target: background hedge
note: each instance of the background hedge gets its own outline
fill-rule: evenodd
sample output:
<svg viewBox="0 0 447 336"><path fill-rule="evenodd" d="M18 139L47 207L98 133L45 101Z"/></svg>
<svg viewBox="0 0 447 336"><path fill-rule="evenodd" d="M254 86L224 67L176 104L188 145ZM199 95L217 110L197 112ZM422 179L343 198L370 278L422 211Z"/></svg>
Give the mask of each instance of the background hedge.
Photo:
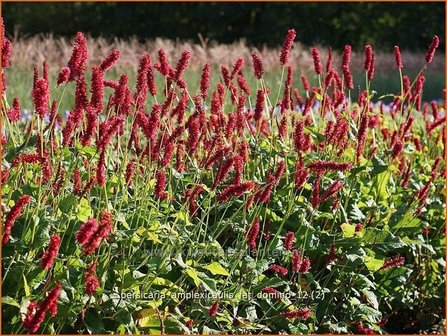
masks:
<svg viewBox="0 0 447 336"><path fill-rule="evenodd" d="M142 39L160 37L198 40L198 33L210 39L226 43L245 37L248 43L254 45L267 42L275 46L283 37L287 28L295 28L298 33L298 39L308 45L319 44L342 48L346 42L359 47L371 42L377 49L389 50L397 43L406 49L415 50L425 49L434 34L440 35L442 41L441 48L444 48L445 3L298 3L133 3L2 3L2 10L6 23L7 30L12 33L16 27L21 35L26 35L51 32L57 35L73 35L79 30L90 33L94 36L121 37L136 35Z"/></svg>

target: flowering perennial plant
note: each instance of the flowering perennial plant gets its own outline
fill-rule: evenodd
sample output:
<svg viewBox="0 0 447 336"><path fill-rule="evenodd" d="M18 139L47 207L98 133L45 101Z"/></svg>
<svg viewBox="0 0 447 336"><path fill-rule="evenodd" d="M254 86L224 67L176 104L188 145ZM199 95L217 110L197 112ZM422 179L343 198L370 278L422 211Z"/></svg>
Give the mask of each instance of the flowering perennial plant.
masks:
<svg viewBox="0 0 447 336"><path fill-rule="evenodd" d="M41 71L36 67L28 102L9 96L11 42L2 35L2 135L3 153L1 170L3 265L3 325L5 333L274 333L380 333L408 331L401 320L420 329L437 322L443 314L445 189L446 168L442 157L445 145L446 100L431 102L423 101L424 71L432 61L440 40L435 35L416 78L405 74L405 62L397 45L394 49L397 76L401 76L401 91L381 98L374 93L375 51L372 45L365 45L364 81L355 82L350 67L352 47L345 45L339 62L331 50L327 60L322 60L318 48L311 49L315 72L305 74L296 69L290 52L300 32L288 30L277 59L283 75L280 82L267 82L261 55L253 51L251 64L242 58L220 67L207 62L199 69L200 78L195 91L189 77L190 51L180 51L176 63L162 49L141 56L136 75L114 73L114 65L120 62L120 52L112 49L104 60L91 69L87 69L88 49L83 33L76 34L72 55L52 78L45 62ZM58 108L67 91L75 92L72 107L66 119ZM33 105L35 113L27 123L21 122L21 107ZM197 300L187 296L204 291L211 296ZM166 295L163 299L143 297L148 294ZM359 87L358 101L350 99Z"/></svg>

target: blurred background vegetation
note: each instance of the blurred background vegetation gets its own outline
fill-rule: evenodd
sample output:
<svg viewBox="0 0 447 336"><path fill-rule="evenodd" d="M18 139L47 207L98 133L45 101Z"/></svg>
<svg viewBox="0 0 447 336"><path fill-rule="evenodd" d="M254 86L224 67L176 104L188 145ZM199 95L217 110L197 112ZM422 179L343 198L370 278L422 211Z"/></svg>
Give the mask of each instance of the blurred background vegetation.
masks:
<svg viewBox="0 0 447 336"><path fill-rule="evenodd" d="M295 83L300 88L299 74L306 73L312 84L316 85L318 80L313 71L313 64L310 54L310 47L319 46L324 62L329 46L337 51L338 56L346 43L354 48L352 69L356 80L356 88L352 93L352 99L356 98L364 79L363 64L364 44L371 43L376 53L376 75L373 86L377 93L376 97L400 90L400 79L394 64L393 45L400 45L404 53L405 74L414 80L423 64L425 51L435 34L441 38L440 52L425 74L424 100L441 99L441 93L445 85L444 37L445 33L445 2L408 2L392 3L352 2L348 3L282 2L233 3L211 2L188 3L182 2L173 3L153 2L149 3L37 2L3 2L1 6L8 37L14 40L12 63L15 71L8 71L8 77L14 84L8 92L31 105L30 96L32 66L41 64L44 59L57 69L50 69L53 77L71 53L71 39L79 30L93 37L89 46L89 56L96 62L100 61L112 47L122 51L121 62L135 68L142 53L153 52L161 46L168 51L168 57L174 62L183 48L193 49L195 59L204 56L217 66L221 64L231 65L238 56L248 57L253 47L263 51L264 64L268 69L273 62L278 68L269 70L272 82L280 81L281 72L277 63L277 54L287 30L293 28L297 30L297 37L295 46L294 67L300 72L296 74ZM192 82L198 82L197 69L188 75ZM248 75L247 79L253 84L256 80ZM226 44L221 47L208 41ZM164 38L160 43L154 39Z"/></svg>
<svg viewBox="0 0 447 336"><path fill-rule="evenodd" d="M17 2L1 4L7 30L11 35L14 31L23 36L50 32L58 36L72 36L78 31L88 32L93 36L104 36L109 38L136 36L141 39L160 37L175 39L190 39L197 42L199 33L205 38L223 43L229 43L244 37L250 45L258 46L265 43L270 46L276 46L282 39L286 30L294 27L298 33L298 40L307 45L322 45L340 49L347 43L361 49L365 43L371 43L375 48L388 51L397 43L408 50L424 50L435 33L441 37L441 48L444 49L445 23L445 3L439 2L401 3L227 3L206 2L196 3L94 3L90 2L76 3L32 3Z"/></svg>

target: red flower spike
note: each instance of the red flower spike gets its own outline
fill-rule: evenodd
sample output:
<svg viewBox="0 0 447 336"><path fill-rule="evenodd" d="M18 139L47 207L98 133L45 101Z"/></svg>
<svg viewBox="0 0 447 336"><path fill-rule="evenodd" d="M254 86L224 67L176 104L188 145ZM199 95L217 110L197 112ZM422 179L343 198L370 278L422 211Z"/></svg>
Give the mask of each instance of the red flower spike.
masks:
<svg viewBox="0 0 447 336"><path fill-rule="evenodd" d="M210 64L208 63L206 63L203 68L200 83L200 91L203 99L206 99L208 95L208 90L210 86Z"/></svg>
<svg viewBox="0 0 447 336"><path fill-rule="evenodd" d="M156 172L156 181L154 193L155 193L156 197L162 200L166 199L167 198L167 194L164 190L166 185L166 175L164 171L160 170Z"/></svg>
<svg viewBox="0 0 447 336"><path fill-rule="evenodd" d="M119 50L111 50L110 52L105 59L101 62L100 67L100 69L103 71L101 72L105 72L109 69L118 61L120 57L120 53Z"/></svg>
<svg viewBox="0 0 447 336"><path fill-rule="evenodd" d="M289 62L291 48L292 48L294 40L296 36L296 31L293 29L289 30L284 40L280 56L280 62L283 66L284 65Z"/></svg>
<svg viewBox="0 0 447 336"><path fill-rule="evenodd" d="M90 265L89 265L85 274L85 282L84 284L87 295L93 295L96 291L97 288L99 288L99 281L96 275L96 264L95 262Z"/></svg>
<svg viewBox="0 0 447 336"><path fill-rule="evenodd" d="M250 250L255 250L256 248L258 237L260 229L259 219L257 218L255 218L250 229L248 233L247 239Z"/></svg>
<svg viewBox="0 0 447 336"><path fill-rule="evenodd" d="M342 68L346 68L345 67L349 70L349 65L350 65L352 49L350 45L345 45L344 48L342 56Z"/></svg>
<svg viewBox="0 0 447 336"><path fill-rule="evenodd" d="M254 188L254 184L251 180L247 182L242 182L239 184L235 184L231 185L223 190L217 197L217 199L221 202L225 202L229 200L231 198L237 197L245 193L246 192L250 191Z"/></svg>
<svg viewBox="0 0 447 336"><path fill-rule="evenodd" d="M375 334L373 329L369 328L364 326L362 322L358 322L356 325L356 327L357 333L362 334L371 334L369 335Z"/></svg>
<svg viewBox="0 0 447 336"><path fill-rule="evenodd" d="M103 70L99 67L93 67L92 71L91 84L91 92L92 94L90 102L90 106L96 110L97 112L102 111L103 107L104 91L103 93L104 88L103 83Z"/></svg>
<svg viewBox="0 0 447 336"><path fill-rule="evenodd" d="M86 68L87 57L87 53L86 40L84 34L79 31L76 35L72 54L68 62L67 66L70 70L69 81L72 81L79 78L79 77L83 76Z"/></svg>
<svg viewBox="0 0 447 336"><path fill-rule="evenodd" d="M305 75L301 75L301 79L303 86L303 87L305 91L309 91L310 89L310 85L306 76Z"/></svg>
<svg viewBox="0 0 447 336"><path fill-rule="evenodd" d="M251 91L245 79L242 74L239 74L237 79L238 85L243 92L247 95L250 95L251 93Z"/></svg>
<svg viewBox="0 0 447 336"><path fill-rule="evenodd" d="M373 51L372 46L368 44L368 45L365 46L365 60L364 67L365 71L367 71L368 80L370 81L373 79L374 73L375 60Z"/></svg>
<svg viewBox="0 0 447 336"><path fill-rule="evenodd" d="M285 235L284 241L284 245L283 243L285 249L287 250L291 250L293 246L295 240L295 236L294 232L290 231Z"/></svg>
<svg viewBox="0 0 447 336"><path fill-rule="evenodd" d="M164 77L168 77L170 74L172 69L168 62L166 53L163 49L159 49L158 52L159 62L160 62L157 67L157 68Z"/></svg>
<svg viewBox="0 0 447 336"><path fill-rule="evenodd" d="M217 314L219 307L219 303L217 300L216 303L215 301L211 307L210 306L209 312L209 316L211 317L215 317Z"/></svg>
<svg viewBox="0 0 447 336"><path fill-rule="evenodd" d="M252 58L253 65L255 76L259 79L263 78L262 77L264 72L263 67L263 63L260 57L254 52L251 54Z"/></svg>
<svg viewBox="0 0 447 336"><path fill-rule="evenodd" d="M405 263L405 259L401 256L398 253L396 256L389 258L386 259L383 265L380 269L380 270L384 270L397 267L402 265Z"/></svg>
<svg viewBox="0 0 447 336"><path fill-rule="evenodd" d="M319 75L322 73L322 66L319 53L317 48L312 48L312 55L314 64L314 68L315 72Z"/></svg>
<svg viewBox="0 0 447 336"><path fill-rule="evenodd" d="M11 233L13 225L14 227L15 222L17 219L21 214L24 207L29 203L31 199L29 195L23 195L16 201L14 205L6 216L4 224L3 233L3 244L7 244L9 240Z"/></svg>
<svg viewBox="0 0 447 336"><path fill-rule="evenodd" d="M299 309L291 311L285 311L280 313L280 316L285 318L288 319L296 319L305 320L309 318L311 314L311 312L309 308L301 308L303 309Z"/></svg>
<svg viewBox="0 0 447 336"><path fill-rule="evenodd" d="M59 235L55 234L50 238L50 243L48 249L43 255L40 262L40 266L45 270L47 270L52 267L54 260L56 257L58 253L61 241L61 239Z"/></svg>
<svg viewBox="0 0 447 336"><path fill-rule="evenodd" d="M244 59L242 58L238 58L234 65L231 73L229 78L232 80L235 78L236 74L239 74L241 71L244 64Z"/></svg>
<svg viewBox="0 0 447 336"><path fill-rule="evenodd" d="M190 318L189 319L189 320L185 322L185 324L188 329L192 329L194 322L194 320Z"/></svg>
<svg viewBox="0 0 447 336"><path fill-rule="evenodd" d="M404 68L402 58L399 46L394 46L394 54L397 68L400 69Z"/></svg>
<svg viewBox="0 0 447 336"><path fill-rule="evenodd" d="M221 65L221 72L222 76L225 86L227 86L228 87L230 83L230 73L228 69L223 65Z"/></svg>
<svg viewBox="0 0 447 336"><path fill-rule="evenodd" d="M191 57L191 52L187 50L184 50L182 53L180 58L176 66L174 80L178 82L182 79L183 74L186 69L188 64Z"/></svg>
<svg viewBox="0 0 447 336"><path fill-rule="evenodd" d="M351 167L352 163L348 162L344 163L338 163L334 161L326 161L318 160L310 164L308 168L313 172L320 174L324 173L324 172L332 170L333 171L339 171L344 172L348 171Z"/></svg>
<svg viewBox="0 0 447 336"><path fill-rule="evenodd" d="M343 183L341 181L337 180L338 181L333 182L326 191L320 198L320 202L323 202L330 198L335 196L343 187Z"/></svg>
<svg viewBox="0 0 447 336"><path fill-rule="evenodd" d="M68 79L69 81L71 71L70 68L66 67L65 67L61 69L58 75L57 82L57 86L59 86L64 83L68 82Z"/></svg>
<svg viewBox="0 0 447 336"><path fill-rule="evenodd" d="M7 116L9 121L13 123L18 121L19 119L20 121L20 115L21 109L20 102L17 97L14 97L11 109L7 112Z"/></svg>
<svg viewBox="0 0 447 336"><path fill-rule="evenodd" d="M391 156L394 159L398 157L402 153L403 149L403 143L401 141L397 141L393 146Z"/></svg>
<svg viewBox="0 0 447 336"><path fill-rule="evenodd" d="M76 234L76 238L77 242L81 245L83 245L89 241L92 237L99 227L99 223L94 219L90 219L88 220L82 224L80 228Z"/></svg>
<svg viewBox="0 0 447 336"><path fill-rule="evenodd" d="M308 258L304 258L302 261L299 272L304 274L309 272L310 267L310 259Z"/></svg>
<svg viewBox="0 0 447 336"><path fill-rule="evenodd" d="M10 40L5 37L3 37L2 40L1 56L2 68L6 69L9 66L12 48L12 44Z"/></svg>
<svg viewBox="0 0 447 336"><path fill-rule="evenodd" d="M257 122L258 121L261 119L264 108L265 100L264 91L261 89L260 88L257 92L255 109L254 114L254 118Z"/></svg>
<svg viewBox="0 0 447 336"><path fill-rule="evenodd" d="M279 265L273 264L269 266L269 270L273 271L273 272L278 274L283 277L287 275L288 274L288 270L284 267L283 267Z"/></svg>
<svg viewBox="0 0 447 336"><path fill-rule="evenodd" d="M42 120L45 116L48 112L48 104L50 96L49 95L49 90L48 81L43 78L39 79L38 79L32 93L33 103L34 103L36 111Z"/></svg>
<svg viewBox="0 0 447 336"><path fill-rule="evenodd" d="M25 327L29 333L36 333L39 329L48 311L54 317L57 313L57 308L59 296L62 289L62 285L58 284L49 292L48 292L44 300L39 304L34 303L36 302L31 302L28 308L27 314L23 322Z"/></svg>
<svg viewBox="0 0 447 336"><path fill-rule="evenodd" d="M292 253L292 271L297 272L299 272L301 268L302 264L302 259L300 251L295 249Z"/></svg>
<svg viewBox="0 0 447 336"><path fill-rule="evenodd" d="M357 161L358 161L363 152L364 144L366 136L367 126L368 122L368 118L366 114L364 112L361 117L360 124L357 135L357 142L358 140L357 147L356 155Z"/></svg>
<svg viewBox="0 0 447 336"><path fill-rule="evenodd" d="M270 297L276 301L280 301L281 297L281 292L271 287L266 287L261 290L261 291L263 294L267 294L269 299Z"/></svg>
<svg viewBox="0 0 447 336"><path fill-rule="evenodd" d="M425 56L425 60L427 63L431 63L433 59L435 52L439 45L439 37L435 35L432 40L432 42L427 51Z"/></svg>

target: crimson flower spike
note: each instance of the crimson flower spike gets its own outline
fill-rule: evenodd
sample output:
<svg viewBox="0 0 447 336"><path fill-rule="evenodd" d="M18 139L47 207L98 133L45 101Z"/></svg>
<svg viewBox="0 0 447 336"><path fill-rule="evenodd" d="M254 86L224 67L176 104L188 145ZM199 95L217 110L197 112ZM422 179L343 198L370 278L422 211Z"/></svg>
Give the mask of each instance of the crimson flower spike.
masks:
<svg viewBox="0 0 447 336"><path fill-rule="evenodd" d="M20 197L7 215L4 223L3 240L3 244L7 244L9 240L11 233L12 227L13 227L16 220L20 215L21 214L24 207L29 203L31 199L29 195L23 195L21 198Z"/></svg>
<svg viewBox="0 0 447 336"><path fill-rule="evenodd" d="M187 50L184 50L181 55L181 57L178 62L176 66L175 73L175 79L177 82L181 80L183 74L186 69L188 64L191 57L191 52Z"/></svg>
<svg viewBox="0 0 447 336"><path fill-rule="evenodd" d="M41 119L43 119L48 112L49 108L48 109L49 93L49 85L47 80L43 78L36 80L36 85L33 90L32 94L33 102L34 103L36 112L37 112Z"/></svg>
<svg viewBox="0 0 447 336"><path fill-rule="evenodd" d="M235 75L240 73L244 64L244 62L243 58L238 58L233 67L232 71L230 75L230 80L232 80L235 76Z"/></svg>
<svg viewBox="0 0 447 336"><path fill-rule="evenodd" d="M208 63L206 63L203 68L200 83L200 89L203 100L204 98L205 100L208 95L208 90L210 86L210 64Z"/></svg>
<svg viewBox="0 0 447 336"><path fill-rule="evenodd" d="M439 45L439 37L435 35L432 40L432 42L428 49L426 53L425 59L427 63L431 63L433 59L435 52Z"/></svg>
<svg viewBox="0 0 447 336"><path fill-rule="evenodd" d="M319 75L322 73L322 66L318 50L317 48L313 48L312 50L312 54L314 65L315 72Z"/></svg>
<svg viewBox="0 0 447 336"><path fill-rule="evenodd" d="M109 69L118 61L120 56L120 52L117 50L112 50L108 55L102 62L100 65L101 70L104 72L105 72Z"/></svg>
<svg viewBox="0 0 447 336"><path fill-rule="evenodd" d="M83 33L79 32L76 35L72 54L68 62L67 66L70 70L69 81L71 81L83 76L86 68L87 56L86 38Z"/></svg>
<svg viewBox="0 0 447 336"><path fill-rule="evenodd" d="M309 318L311 314L311 312L309 308L301 308L303 309L298 309L291 311L285 311L280 313L280 316L285 318L288 319L296 319L305 320Z"/></svg>
<svg viewBox="0 0 447 336"><path fill-rule="evenodd" d="M394 46L394 54L396 62L396 65L398 69L402 69L403 67L403 63L401 54L399 46Z"/></svg>
<svg viewBox="0 0 447 336"><path fill-rule="evenodd" d="M345 45L342 56L342 68L348 67L347 68L349 69L349 65L350 65L352 49L350 45Z"/></svg>
<svg viewBox="0 0 447 336"><path fill-rule="evenodd" d="M50 243L48 249L43 255L40 262L40 266L45 270L47 270L51 268L58 253L61 241L61 239L59 235L58 234L54 234L50 239Z"/></svg>
<svg viewBox="0 0 447 336"><path fill-rule="evenodd" d="M333 59L332 54L332 48L329 48L328 53L328 57L326 65L326 71L327 73L331 72L332 68Z"/></svg>
<svg viewBox="0 0 447 336"><path fill-rule="evenodd" d="M252 58L254 71L257 78L260 79L262 78L264 72L263 68L263 64L261 58L254 52L251 54Z"/></svg>
<svg viewBox="0 0 447 336"><path fill-rule="evenodd" d="M217 314L219 307L219 303L217 300L216 303L215 301L211 307L210 306L209 312L209 316L211 317L215 317Z"/></svg>
<svg viewBox="0 0 447 336"><path fill-rule="evenodd" d="M365 46L365 61L364 68L367 72L368 80L370 81L372 80L374 76L375 58L372 46L368 44L368 45Z"/></svg>
<svg viewBox="0 0 447 336"><path fill-rule="evenodd" d="M296 31L293 29L289 30L284 40L280 56L280 62L283 66L284 65L289 62L291 48L292 48L294 40L296 36Z"/></svg>
<svg viewBox="0 0 447 336"><path fill-rule="evenodd" d="M257 241L260 230L260 226L259 219L257 218L255 218L250 229L248 233L247 240L251 251L256 249Z"/></svg>
<svg viewBox="0 0 447 336"><path fill-rule="evenodd" d="M85 274L85 284L84 282L86 293L89 295L93 295L96 291L96 289L100 286L99 281L96 275L96 263L91 263L93 264L89 265L87 270Z"/></svg>
<svg viewBox="0 0 447 336"><path fill-rule="evenodd" d="M285 235L284 241L284 245L283 243L285 249L288 250L292 250L293 245L295 240L295 236L294 232L290 231Z"/></svg>

